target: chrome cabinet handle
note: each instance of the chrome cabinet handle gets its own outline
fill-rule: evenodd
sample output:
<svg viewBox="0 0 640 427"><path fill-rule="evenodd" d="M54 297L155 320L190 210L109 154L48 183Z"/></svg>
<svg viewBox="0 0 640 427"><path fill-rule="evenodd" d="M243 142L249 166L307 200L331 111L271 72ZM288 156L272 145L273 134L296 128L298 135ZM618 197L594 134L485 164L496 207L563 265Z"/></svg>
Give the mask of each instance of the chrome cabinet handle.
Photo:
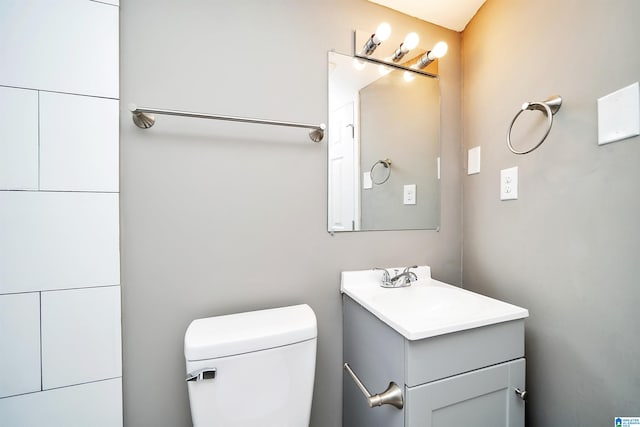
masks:
<svg viewBox="0 0 640 427"><path fill-rule="evenodd" d="M370 408L387 404L391 405L399 409L402 409L404 405L403 400L402 389L394 382L390 382L386 390L381 393L373 395L370 393L351 368L348 363L344 363L344 368L350 375L367 399L368 404Z"/></svg>
<svg viewBox="0 0 640 427"><path fill-rule="evenodd" d="M524 401L526 401L528 397L528 393L526 390L522 390L519 388L515 388L514 391L517 396Z"/></svg>

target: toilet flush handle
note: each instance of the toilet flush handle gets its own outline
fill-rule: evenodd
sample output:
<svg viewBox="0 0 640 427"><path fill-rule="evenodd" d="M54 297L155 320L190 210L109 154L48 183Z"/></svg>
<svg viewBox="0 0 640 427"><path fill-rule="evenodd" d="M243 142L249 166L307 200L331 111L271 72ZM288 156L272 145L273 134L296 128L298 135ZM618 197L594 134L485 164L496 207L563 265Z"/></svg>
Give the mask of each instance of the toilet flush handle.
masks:
<svg viewBox="0 0 640 427"><path fill-rule="evenodd" d="M217 369L215 368L202 368L204 369L197 370L187 374L186 379L187 382L194 381L200 381L204 380L213 379L216 377Z"/></svg>

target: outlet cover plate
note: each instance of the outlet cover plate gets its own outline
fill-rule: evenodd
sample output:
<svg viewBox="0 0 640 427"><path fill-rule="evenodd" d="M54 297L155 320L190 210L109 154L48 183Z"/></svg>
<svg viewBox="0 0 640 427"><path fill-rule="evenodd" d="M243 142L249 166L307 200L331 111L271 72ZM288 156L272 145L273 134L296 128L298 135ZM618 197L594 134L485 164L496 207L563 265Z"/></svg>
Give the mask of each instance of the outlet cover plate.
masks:
<svg viewBox="0 0 640 427"><path fill-rule="evenodd" d="M518 167L511 167L513 168L505 169L501 170L500 177L500 200L513 200L518 199Z"/></svg>
<svg viewBox="0 0 640 427"><path fill-rule="evenodd" d="M415 205L416 203L416 185L414 184L410 184L408 185L404 185L403 204L408 205Z"/></svg>

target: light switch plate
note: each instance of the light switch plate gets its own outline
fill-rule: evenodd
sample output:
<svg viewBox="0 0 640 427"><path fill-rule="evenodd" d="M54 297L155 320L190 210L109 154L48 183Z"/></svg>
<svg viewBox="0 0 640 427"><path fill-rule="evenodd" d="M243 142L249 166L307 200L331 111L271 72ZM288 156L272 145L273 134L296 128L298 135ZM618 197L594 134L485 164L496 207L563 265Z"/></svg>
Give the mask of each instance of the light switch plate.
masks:
<svg viewBox="0 0 640 427"><path fill-rule="evenodd" d="M598 99L597 103L598 107L598 144L602 145L632 137L640 134L640 91L639 82L633 84Z"/></svg>
<svg viewBox="0 0 640 427"><path fill-rule="evenodd" d="M500 200L514 200L518 198L518 167L511 167L513 168L505 169L501 170L500 177Z"/></svg>
<svg viewBox="0 0 640 427"><path fill-rule="evenodd" d="M474 174L478 174L480 171L480 162L481 150L480 146L478 146L468 150L468 175Z"/></svg>
<svg viewBox="0 0 640 427"><path fill-rule="evenodd" d="M373 185L370 171L368 171L363 173L363 189L372 189Z"/></svg>
<svg viewBox="0 0 640 427"><path fill-rule="evenodd" d="M415 205L416 203L416 186L415 184L411 184L409 185L404 185L404 192L403 203L406 205Z"/></svg>

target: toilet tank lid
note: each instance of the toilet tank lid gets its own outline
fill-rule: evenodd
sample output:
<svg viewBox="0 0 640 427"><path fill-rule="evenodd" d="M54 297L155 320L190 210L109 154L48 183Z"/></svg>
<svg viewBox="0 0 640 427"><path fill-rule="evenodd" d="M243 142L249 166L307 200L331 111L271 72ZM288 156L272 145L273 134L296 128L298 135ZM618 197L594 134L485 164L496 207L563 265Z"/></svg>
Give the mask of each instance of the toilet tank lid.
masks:
<svg viewBox="0 0 640 427"><path fill-rule="evenodd" d="M193 320L186 330L184 348L186 361L196 361L229 356L277 347L317 338L317 326L315 314L307 304L248 312Z"/></svg>

